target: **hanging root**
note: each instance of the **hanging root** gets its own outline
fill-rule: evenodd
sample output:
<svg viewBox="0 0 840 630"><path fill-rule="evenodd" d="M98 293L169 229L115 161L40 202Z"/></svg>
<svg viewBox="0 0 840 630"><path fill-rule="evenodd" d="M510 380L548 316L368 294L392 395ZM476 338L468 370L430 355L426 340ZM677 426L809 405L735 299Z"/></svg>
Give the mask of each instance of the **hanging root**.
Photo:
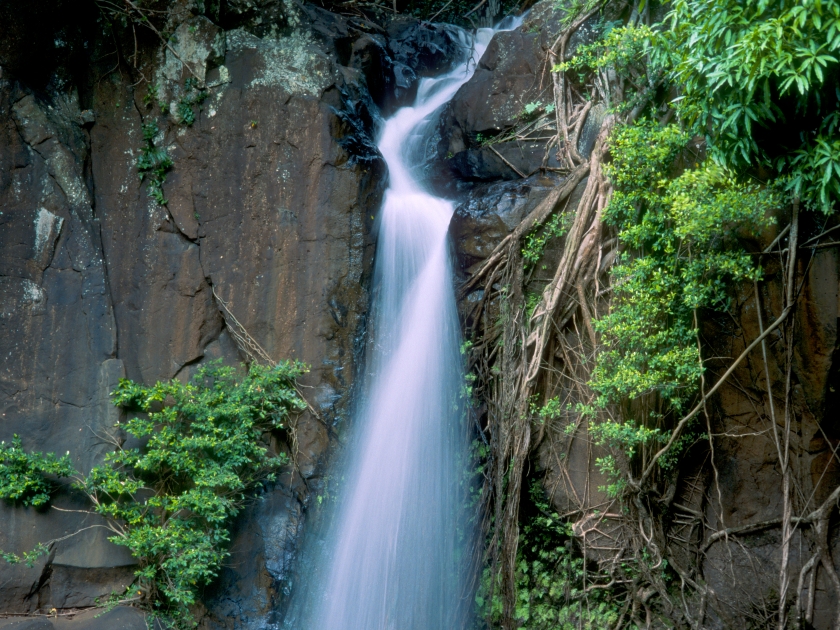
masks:
<svg viewBox="0 0 840 630"><path fill-rule="evenodd" d="M627 454L613 453L626 486L621 509L613 509L613 499L595 506L588 476L583 488L573 483L568 464L574 443L585 454L587 471L595 467L588 420L572 409L575 402L590 405L596 397L588 385L596 356L603 348L595 323L608 307L611 295L610 270L621 248L615 229L602 221L614 189L601 168L608 157L608 139L616 125L638 117L642 104L623 114L611 113L604 118L591 154L586 160L577 149L581 131L595 101L575 94L561 69L551 74L555 105L555 134L549 143L566 167L566 177L471 273L458 296L479 295L466 314L467 336L474 342L467 366L477 374L475 394L487 404L486 427L478 427L490 453L482 496L485 510L482 529L487 541L485 562L490 565L489 601L502 600L501 626L506 630L516 629L517 565L520 537L520 501L530 458L549 431L559 431L543 419L536 423L537 411L555 398L562 403L565 436L548 444L556 476L550 495L563 483L571 509L560 517L570 520L585 562L597 561L598 571L583 570L583 587L575 597L584 600L592 593L609 589L615 596L618 629L629 624L650 628L656 610L684 621L687 627L701 629L710 610L726 625L734 623L727 606L701 576L702 557L714 544L771 528L782 528L784 557L779 578L781 598L778 611L766 604L758 617L781 628L786 623L789 551L795 527L805 527L816 536L816 548L796 579L795 617L812 623L817 572L823 571L840 599L840 583L828 546L829 517L840 496L838 488L819 509L805 516L794 516L790 437L794 421L791 400L792 322L796 301L796 219L766 250L786 257L784 309L766 327L759 321L760 332L711 384L703 380L698 403L681 418L675 418L666 442L645 447L633 463ZM677 501L677 480L662 480L660 462L677 444L694 418L705 411L711 463L715 481L718 476L708 403L759 345L765 360L765 378L784 485L782 518L742 526L710 530L704 510ZM563 242L561 255L536 305L526 306L525 294L531 280L523 269L522 242L566 204L584 179L585 187ZM783 432L778 429L767 364L767 339L784 331L786 358L786 385ZM601 8L601 4L576 20L555 42L550 52L555 63L565 59L565 48L572 33ZM595 85L603 100L620 99L624 89L602 77ZM656 410L657 399L652 395L630 402L640 418ZM679 602L664 578L665 566L680 580ZM788 232L791 245L787 251L773 251ZM678 515L665 522L661 514L676 511ZM701 487L695 490L701 504L706 498ZM840 630L840 604L834 626Z"/></svg>
<svg viewBox="0 0 840 630"><path fill-rule="evenodd" d="M277 362L273 360L266 350L252 337L241 323L234 315L228 305L216 292L215 287L211 287L213 295L219 305L220 310L227 327L240 351L247 357L248 362L266 366L277 367ZM300 468L298 459L300 451L297 426L298 427L299 416L293 415L289 419L287 431L291 456L295 469L299 472ZM308 412L328 429L330 429L326 422L304 395L299 384L295 383L295 389L299 397L305 404ZM306 479L301 474L300 478L306 486Z"/></svg>
<svg viewBox="0 0 840 630"><path fill-rule="evenodd" d="M596 285L605 269L599 266L605 252L600 217L612 191L601 170L608 135L615 120L611 115L604 121L590 160L580 165L502 241L475 272L461 290L462 297L480 288L484 293L469 315L472 334L480 339L473 353L472 364L482 376L485 389L482 393L488 402L490 444L494 455L485 495L493 505L494 525L489 547L493 575L501 576L498 585L504 603L503 628L513 628L517 549L519 541L519 503L526 463L533 447L531 401L539 389L545 385L546 368L551 367L554 374L548 380L573 382L580 390L588 377L578 354L581 349L569 347L563 336L556 334L558 317L562 320L561 328L574 319L574 326L582 320L592 347L597 343L592 321L597 294ZM562 257L533 314L526 313L523 293L524 279L521 242L526 235L542 225L588 174L589 178L565 241ZM552 367L556 353L567 357L558 371ZM487 316L491 305L500 312L499 322ZM546 357L549 346L554 350L546 364ZM581 119L589 109L585 106Z"/></svg>

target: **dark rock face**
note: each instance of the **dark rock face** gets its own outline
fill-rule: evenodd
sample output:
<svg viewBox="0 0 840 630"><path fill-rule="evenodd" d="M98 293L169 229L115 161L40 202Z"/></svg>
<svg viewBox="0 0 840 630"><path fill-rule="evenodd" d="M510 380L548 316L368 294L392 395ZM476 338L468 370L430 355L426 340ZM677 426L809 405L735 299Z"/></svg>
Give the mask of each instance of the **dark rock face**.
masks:
<svg viewBox="0 0 840 630"><path fill-rule="evenodd" d="M103 77L85 97L96 116L83 115L74 91L68 96L36 94L4 70L0 94L0 439L20 433L26 448L73 454L75 466L85 472L111 449L119 414L108 398L122 376L144 382L189 377L200 363L217 358L234 365L246 358L229 333L234 318L276 359L301 359L313 368L301 383L322 420L306 415L298 420L299 471L247 509L236 525L231 562L208 600L207 627L263 627L288 577L303 514L304 480L316 486L330 443L327 428L346 419L360 362L374 243L371 232L385 179L384 167L371 138L378 115L358 71L340 66L335 48L324 46L322 31L342 24L340 17L327 21L321 11L318 22L284 36L261 39L242 29L225 33L204 16L189 17L173 46L194 73L206 79L209 95L191 127L166 118L117 72ZM131 583L135 564L124 548L110 544L98 518L81 514L0 505L0 549L21 552L43 542L82 532L56 543L53 552L33 568L0 564L0 612L23 612L88 606ZM141 124L158 121L157 146L166 147L175 164L162 187L169 204L163 208L147 196L147 183L140 183L135 165L142 142ZM177 104L187 71L167 52L151 67L161 84L160 100ZM64 491L54 498L56 508L86 508L83 498ZM82 628L122 628L114 619L110 625L73 625Z"/></svg>
<svg viewBox="0 0 840 630"><path fill-rule="evenodd" d="M428 169L436 186L443 194L456 194L470 189L477 184L502 180L515 180L533 175L543 169L560 168L556 150L545 150L553 131L540 132L541 126L528 111L546 112L553 103L553 91L548 52L557 40L563 11L562 3L540 2L534 6L521 26L513 31L498 33L489 44L470 81L463 85L441 115L437 140L437 163ZM585 158L591 153L605 110L597 105L588 114L578 142L578 150ZM598 35L597 20L591 19L569 40L567 59L580 44L590 42ZM526 137L516 137L512 132L515 128L524 126L533 121Z"/></svg>
<svg viewBox="0 0 840 630"><path fill-rule="evenodd" d="M515 31L500 33L493 39L479 62L473 78L458 91L441 118L442 137L440 151L443 155L454 154L476 146L478 133L491 138L514 126L518 121L526 103L541 99L548 101L551 97L551 85L549 76L540 66L540 60L548 43L549 34L536 32L528 33L520 28Z"/></svg>
<svg viewBox="0 0 840 630"><path fill-rule="evenodd" d="M556 151L547 150L546 141L511 140L474 149L468 149L455 154L448 162L450 173L459 180L467 182L492 182L500 180L517 180L532 175L544 167L559 168Z"/></svg>
<svg viewBox="0 0 840 630"><path fill-rule="evenodd" d="M836 457L838 426L832 402L838 387L837 335L840 288L840 257L835 250L818 250L811 260L800 258L798 273L804 289L797 305L792 380L792 411L796 428L791 435L791 460L800 497L794 499L795 508L807 512L821 505L840 482L840 471ZM720 492L720 503L705 505L695 496L686 505L699 507L712 528L734 527L781 518L782 504L778 457L770 432L768 404L753 404L758 400L767 400L763 361L759 350L747 358L721 390L712 422L715 433L741 437L717 442L715 460L720 483L702 469L700 461L684 472L687 479L697 479ZM742 546L719 541L712 545L703 567L704 575L736 619L746 600L755 602L778 587L781 541L779 529L767 529L747 538ZM723 319L706 321L703 332L711 345L711 356L738 356L760 333L753 290L739 297L736 325ZM783 310L784 292L779 267L770 262L761 289L761 305L765 327ZM777 401L777 423L782 423L785 376L784 344L779 341L768 344L768 369ZM820 573L817 582L813 628L829 628L833 626L834 602L832 588L824 572ZM797 530L791 544L791 571L794 576L809 559L810 532ZM840 539L835 528L828 541L835 566L840 555ZM727 367L723 361L710 365L717 374ZM676 502L688 501L688 491L677 495ZM716 627L725 627L729 620L721 619ZM763 240L769 243L776 234L768 234Z"/></svg>
<svg viewBox="0 0 840 630"><path fill-rule="evenodd" d="M0 8L0 66L35 89L60 86L67 83L77 83L82 77L88 54L87 45L96 35L97 14L93 3L70 0L33 0L24 6L15 2L1 2Z"/></svg>
<svg viewBox="0 0 840 630"><path fill-rule="evenodd" d="M517 30L499 33L494 37L480 60L471 80L461 87L441 116L439 153L440 157L453 156L467 149L476 149L482 142L478 137L491 138L510 129L519 122L528 103L549 103L553 100L550 68L544 60L557 35L557 13L560 9L549 3L541 3L534 8L526 21Z"/></svg>
<svg viewBox="0 0 840 630"><path fill-rule="evenodd" d="M464 272L490 255L498 242L508 235L538 204L558 182L558 178L535 176L526 180L491 184L476 189L465 202L456 207L449 229L457 259L457 269Z"/></svg>
<svg viewBox="0 0 840 630"><path fill-rule="evenodd" d="M412 19L398 19L391 22L388 27L388 49L392 62L394 85L391 107L395 108L412 102L416 93L418 78L432 76L445 70L463 57L467 41L460 29L450 25L430 23Z"/></svg>
<svg viewBox="0 0 840 630"><path fill-rule="evenodd" d="M468 42L464 33L458 28L450 25L429 23L414 19L396 19L390 23L386 32L365 34L352 42L348 66L360 71L365 76L365 84L372 99L386 115L399 107L407 105L413 101L420 78L434 75L443 71L463 57Z"/></svg>

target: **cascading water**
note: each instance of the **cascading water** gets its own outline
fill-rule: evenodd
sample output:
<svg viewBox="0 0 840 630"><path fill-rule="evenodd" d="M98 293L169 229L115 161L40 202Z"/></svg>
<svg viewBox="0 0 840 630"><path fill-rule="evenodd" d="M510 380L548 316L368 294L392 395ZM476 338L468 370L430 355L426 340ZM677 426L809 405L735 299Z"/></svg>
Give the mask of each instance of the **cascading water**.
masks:
<svg viewBox="0 0 840 630"><path fill-rule="evenodd" d="M376 297L374 306L376 336L371 362L372 374L356 423L358 435L351 443L342 498L327 544L322 584L308 595L300 630L451 630L457 627L462 595L463 541L469 538L458 515L465 510L460 493L466 450L460 420L459 391L463 380L459 354L460 331L453 290L447 231L453 209L452 202L431 195L413 175L411 166L422 161L425 131L434 121L435 114L469 78L495 31L481 28L476 35L471 59L442 77L421 80L414 106L400 109L384 124L379 148L389 168L390 182L382 209L375 273Z"/></svg>

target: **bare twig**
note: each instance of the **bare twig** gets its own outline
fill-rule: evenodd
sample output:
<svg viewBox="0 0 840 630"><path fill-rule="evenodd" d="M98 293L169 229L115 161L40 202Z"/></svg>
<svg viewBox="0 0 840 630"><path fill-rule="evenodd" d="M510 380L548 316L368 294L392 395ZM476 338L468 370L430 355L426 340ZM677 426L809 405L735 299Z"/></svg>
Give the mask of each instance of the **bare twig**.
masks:
<svg viewBox="0 0 840 630"><path fill-rule="evenodd" d="M487 145L490 150L492 151L508 166L518 175L523 178L525 178L528 176L523 173L510 162L498 151L491 145Z"/></svg>
<svg viewBox="0 0 840 630"><path fill-rule="evenodd" d="M685 416L678 423L665 446L656 453L638 480L630 480L630 484L637 489L650 477L660 457L667 453L680 434L682 430L702 409L705 403L727 380L745 357L771 333L782 324L793 308L788 305L779 317L758 337L745 349L695 407Z"/></svg>

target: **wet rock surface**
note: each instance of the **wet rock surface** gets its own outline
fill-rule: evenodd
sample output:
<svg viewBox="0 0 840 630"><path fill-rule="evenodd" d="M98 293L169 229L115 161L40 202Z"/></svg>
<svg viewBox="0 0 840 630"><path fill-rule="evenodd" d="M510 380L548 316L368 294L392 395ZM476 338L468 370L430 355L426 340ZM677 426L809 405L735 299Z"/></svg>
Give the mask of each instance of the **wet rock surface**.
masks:
<svg viewBox="0 0 840 630"><path fill-rule="evenodd" d="M467 200L457 206L450 224L450 232L456 254L457 268L461 273L466 273L469 269L489 256L497 244L513 230L539 203L562 178L549 176L536 176L523 180L490 184L475 189Z"/></svg>
<svg viewBox="0 0 840 630"><path fill-rule="evenodd" d="M538 114L549 113L553 103L550 52L561 32L563 3L539 2L531 9L520 27L512 31L497 33L477 65L474 76L456 94L442 112L436 137L436 163L428 169L436 187L445 194L462 194L478 184L503 180L516 180L563 166L555 148L547 149L553 130L540 131L546 124L545 119L535 120ZM589 112L578 141L578 151L585 158L591 153L605 110L597 105ZM590 19L569 40L566 57L570 58L579 45L593 41L600 33L597 19ZM517 134L517 129L527 133Z"/></svg>
<svg viewBox="0 0 840 630"><path fill-rule="evenodd" d="M76 467L85 472L111 450L120 414L108 397L123 376L145 383L190 376L205 361L216 359L235 365L247 359L229 332L235 318L273 359L300 359L312 367L301 383L321 419L306 414L298 420L299 474L289 475L245 510L236 525L231 561L207 602L207 627L264 627L290 575L308 484L317 484L331 444L329 430L346 419L362 353L374 240L372 229L386 177L372 138L378 113L358 72L340 65L336 47L323 44L331 28L359 38L343 19L317 10L310 26L268 39L242 29L224 31L204 15L187 15L173 47L182 61L164 53L150 66L160 81L159 101L172 103L166 116L119 72L108 73L82 94L83 109L76 89L37 93L10 71L4 57L0 65L0 440L19 434L27 448L71 454ZM129 585L136 566L127 551L110 543L98 517L70 512L41 511L0 504L0 549L20 551L82 531L60 542L34 567L0 565L0 612L31 612L84 607ZM158 122L157 146L165 147L175 164L163 184L166 207L150 199L136 169L144 123ZM208 95L191 126L179 122L175 113L187 76L204 78ZM86 508L84 498L62 490L52 504L68 511ZM73 621L75 628L146 627L110 618L92 622ZM57 621L30 620L46 627L65 627ZM120 608L109 616L131 614Z"/></svg>
<svg viewBox="0 0 840 630"><path fill-rule="evenodd" d="M416 95L419 79L432 76L448 69L464 55L465 34L459 28L450 25L431 23L411 18L398 18L390 22L386 31L368 33L353 41L348 66L361 71L365 78L365 84L374 102L382 109L383 115L388 115L400 107L410 104Z"/></svg>

